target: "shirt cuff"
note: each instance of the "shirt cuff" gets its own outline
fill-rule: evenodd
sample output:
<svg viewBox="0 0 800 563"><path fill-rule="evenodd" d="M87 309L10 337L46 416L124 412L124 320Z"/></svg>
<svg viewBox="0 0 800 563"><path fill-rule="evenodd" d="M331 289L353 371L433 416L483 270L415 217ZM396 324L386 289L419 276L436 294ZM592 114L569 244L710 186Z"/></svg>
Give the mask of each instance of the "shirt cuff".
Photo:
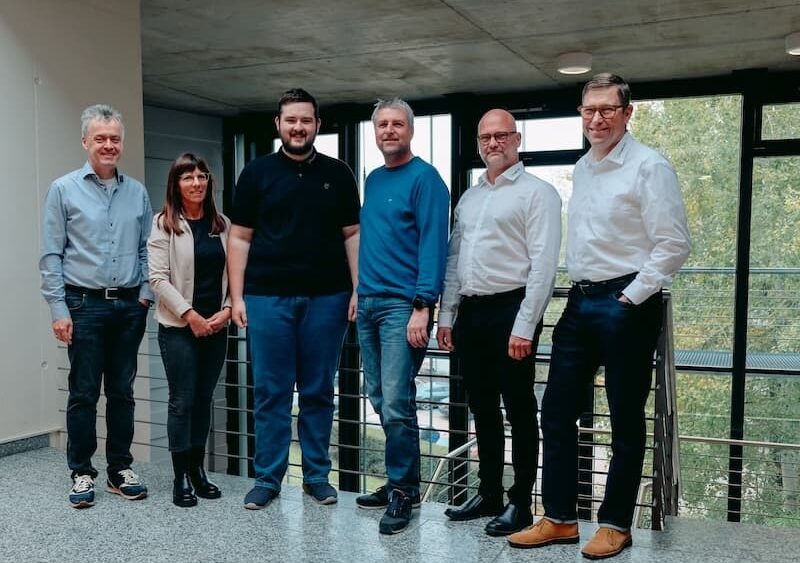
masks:
<svg viewBox="0 0 800 563"><path fill-rule="evenodd" d="M622 290L622 292L634 305L639 305L656 292L658 288L654 290L642 283L638 279L634 279L629 285Z"/></svg>
<svg viewBox="0 0 800 563"><path fill-rule="evenodd" d="M453 312L445 312L440 310L438 317L438 326L446 328L452 328L455 315Z"/></svg>
<svg viewBox="0 0 800 563"><path fill-rule="evenodd" d="M53 322L63 319L71 318L68 308L64 300L57 300L49 303L51 313L51 317Z"/></svg>
<svg viewBox="0 0 800 563"><path fill-rule="evenodd" d="M533 340L533 335L534 335L537 323L531 323L518 317L515 321L511 332L511 336L514 336L528 340Z"/></svg>
<svg viewBox="0 0 800 563"><path fill-rule="evenodd" d="M155 296L150 287L149 282L144 282L140 288L139 298L140 300L144 299L150 301L152 304L155 300Z"/></svg>

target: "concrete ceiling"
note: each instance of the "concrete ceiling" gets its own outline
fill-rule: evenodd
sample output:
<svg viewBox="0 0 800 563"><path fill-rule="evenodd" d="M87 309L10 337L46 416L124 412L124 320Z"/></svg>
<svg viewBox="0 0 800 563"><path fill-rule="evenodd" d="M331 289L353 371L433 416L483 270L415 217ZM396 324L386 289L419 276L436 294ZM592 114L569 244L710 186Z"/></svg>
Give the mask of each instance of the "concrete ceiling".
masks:
<svg viewBox="0 0 800 563"><path fill-rule="evenodd" d="M347 102L370 102L376 98L397 95L412 100L459 92L482 94L563 87L585 81L588 75L567 77L556 72L555 58L566 51L586 51L594 56L593 72L613 71L632 82L725 75L736 69L766 68L772 71L800 70L800 57L791 57L784 52L784 36L800 29L800 0L414 0L392 1L360 0L141 0L144 97L148 104L219 115L234 115L241 112L272 110L282 90L300 86L313 93L323 105Z"/></svg>

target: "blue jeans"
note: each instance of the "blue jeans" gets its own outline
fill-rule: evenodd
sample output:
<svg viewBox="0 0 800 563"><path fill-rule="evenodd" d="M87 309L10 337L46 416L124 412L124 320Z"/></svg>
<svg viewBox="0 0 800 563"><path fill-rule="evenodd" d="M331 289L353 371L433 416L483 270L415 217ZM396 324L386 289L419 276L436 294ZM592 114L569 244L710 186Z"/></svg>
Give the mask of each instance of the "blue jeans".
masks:
<svg viewBox="0 0 800 563"><path fill-rule="evenodd" d="M297 428L302 455L303 481L309 484L327 482L331 466L329 448L334 409L334 380L347 327L347 309L351 293L345 292L331 295L300 297L245 295L248 324L247 334L253 371L255 448L254 463L255 485L279 491L288 466L291 437L291 416L293 391L296 383L299 397Z"/></svg>
<svg viewBox="0 0 800 563"><path fill-rule="evenodd" d="M599 365L605 365L605 387L612 430L611 455L604 498L598 511L598 523L625 529L631 526L637 491L639 487L645 450L645 406L652 379L654 351L662 322L662 297L660 291L638 306L618 302L619 291L627 285L627 281L620 287L610 287L608 292L585 296L576 286L570 291L566 307L553 332L553 347L550 371L541 411L544 449L542 477L542 490L545 513L550 519L571 521L577 519L578 477L578 448L576 423L581 413L582 399Z"/></svg>
<svg viewBox="0 0 800 563"><path fill-rule="evenodd" d="M109 475L130 467L133 460L130 450L134 428L134 409L133 386L137 365L137 352L145 330L148 309L141 305L135 297L109 300L67 289L65 298L73 323L73 338L68 350L70 369L68 380L69 393L66 415L67 436L67 461L73 475L87 474L96 479L98 472L92 465L91 459L97 448L96 427L96 408L102 381L106 398L106 423L107 427L106 454Z"/></svg>
<svg viewBox="0 0 800 563"><path fill-rule="evenodd" d="M415 402L416 392L415 379L426 353L426 348L414 348L408 343L406 328L413 309L408 299L385 297L358 297L358 336L363 366L365 387L374 410L378 415L385 433L385 461L389 490L398 489L413 497L419 493L420 475L420 456L419 433Z"/></svg>
<svg viewBox="0 0 800 563"><path fill-rule="evenodd" d="M220 375L225 359L228 332L227 328L207 337L196 338L189 327L167 327L159 324L158 340L169 388L167 427L169 450L173 452L181 452L194 448L204 448L207 440L210 424L211 404L215 387Z"/></svg>

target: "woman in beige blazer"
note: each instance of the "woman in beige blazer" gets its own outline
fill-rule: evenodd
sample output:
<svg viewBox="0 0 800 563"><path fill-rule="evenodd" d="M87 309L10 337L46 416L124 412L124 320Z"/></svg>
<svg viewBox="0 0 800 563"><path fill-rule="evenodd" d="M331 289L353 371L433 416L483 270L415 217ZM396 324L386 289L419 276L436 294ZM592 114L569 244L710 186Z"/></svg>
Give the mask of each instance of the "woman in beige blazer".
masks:
<svg viewBox="0 0 800 563"><path fill-rule="evenodd" d="M226 271L226 249L230 223L227 217L217 212L214 200L214 182L206 161L186 152L174 161L169 172L165 204L161 212L155 216L148 244L150 284L157 298L156 319L159 323L158 339L169 387L167 430L175 477L173 487L173 504L185 507L197 505L197 498L220 498L220 489L208 479L203 467L206 441L208 437L212 396L225 359L230 311Z"/></svg>

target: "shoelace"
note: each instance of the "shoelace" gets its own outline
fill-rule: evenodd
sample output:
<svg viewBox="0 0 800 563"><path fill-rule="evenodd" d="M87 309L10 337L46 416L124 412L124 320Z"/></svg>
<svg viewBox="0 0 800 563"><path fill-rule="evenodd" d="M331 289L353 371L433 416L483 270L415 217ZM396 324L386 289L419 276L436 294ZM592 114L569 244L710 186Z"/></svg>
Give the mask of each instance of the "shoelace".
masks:
<svg viewBox="0 0 800 563"><path fill-rule="evenodd" d="M403 507L404 503L410 504L410 500L409 497L403 494L398 491L393 491L388 508L387 509L387 513L392 516L396 516L399 515Z"/></svg>
<svg viewBox="0 0 800 563"><path fill-rule="evenodd" d="M82 493L87 491L91 489L93 485L93 481L91 477L87 475L80 475L75 478L75 481L73 487L73 491L77 493Z"/></svg>
<svg viewBox="0 0 800 563"><path fill-rule="evenodd" d="M125 469L118 472L123 478L125 484L130 485L135 485L139 484L139 479L137 475L130 469Z"/></svg>

